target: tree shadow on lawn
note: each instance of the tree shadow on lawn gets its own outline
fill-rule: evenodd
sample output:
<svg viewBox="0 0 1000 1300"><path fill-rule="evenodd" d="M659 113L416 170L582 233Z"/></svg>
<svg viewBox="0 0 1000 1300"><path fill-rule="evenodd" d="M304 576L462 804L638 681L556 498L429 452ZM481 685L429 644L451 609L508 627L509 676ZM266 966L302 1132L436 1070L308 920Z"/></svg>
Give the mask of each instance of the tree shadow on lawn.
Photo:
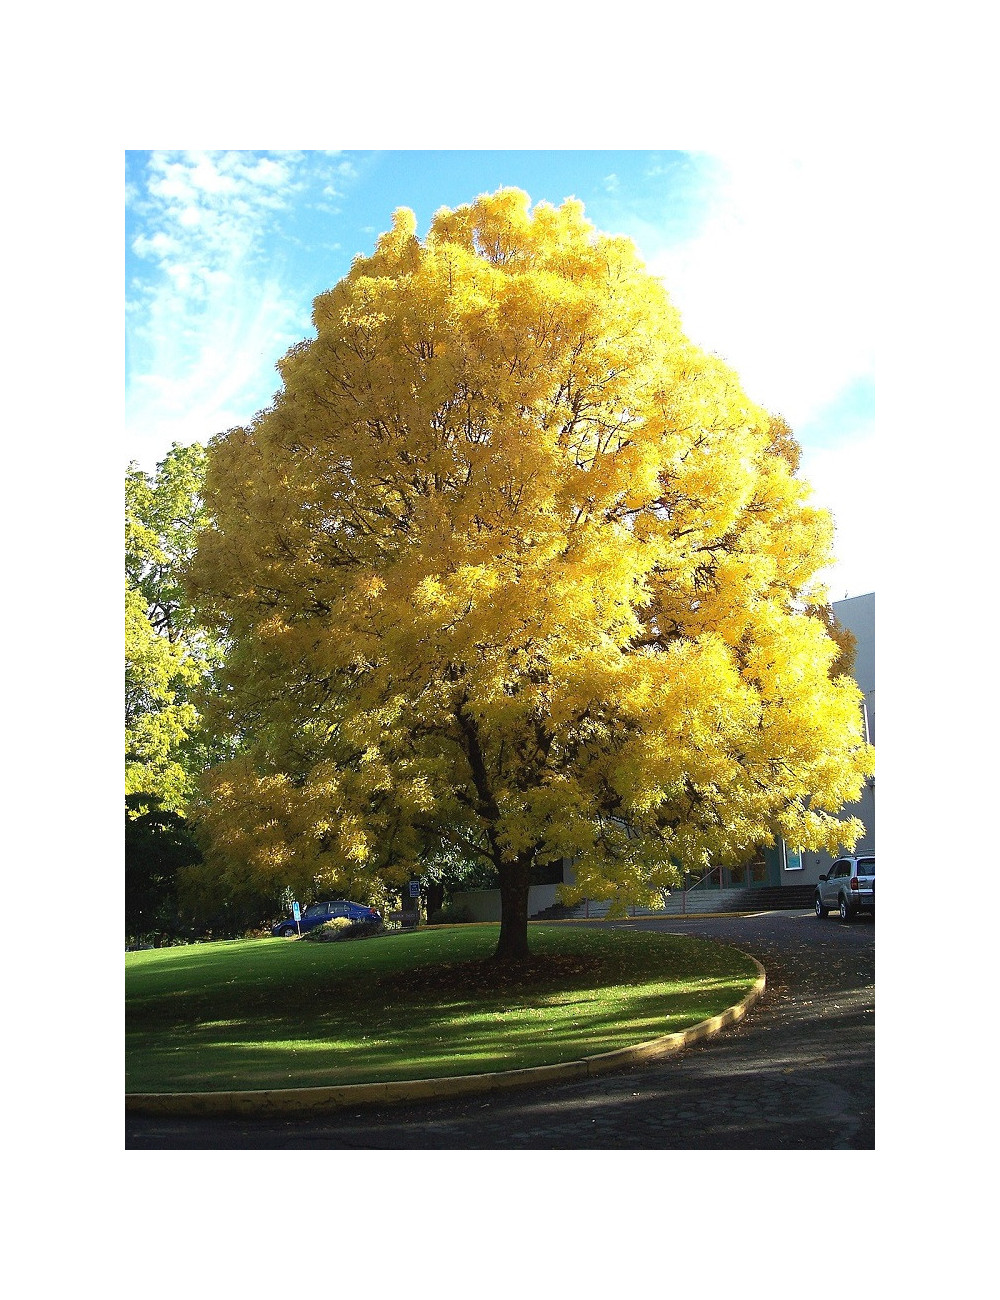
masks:
<svg viewBox="0 0 1000 1300"><path fill-rule="evenodd" d="M602 1053L685 1028L732 1005L746 993L757 972L747 957L702 938L635 934L625 943L604 936L557 933L533 936L533 955L523 963L499 963L491 957L491 939L454 936L454 960L440 960L440 946L425 961L396 947L372 948L363 962L354 954L329 962L298 944L291 963L273 957L269 946L196 958L193 979L179 959L158 983L154 971L133 983L127 1006L127 1086L130 1091L281 1087L393 1080L518 1068Z"/></svg>
<svg viewBox="0 0 1000 1300"><path fill-rule="evenodd" d="M516 996L525 1003L559 994L584 993L611 987L671 983L747 972L741 957L706 940L684 939L670 946L660 943L622 958L610 952L539 953L519 963L496 962L492 957L417 964L401 969L296 970L275 981L266 970L243 971L234 976L229 968L200 963L189 972L179 966L172 974L185 977L182 983L146 994L141 986L127 998L126 1019L129 1030L190 1026L210 1021L250 1023L261 1019L300 1020L336 1008L349 1015L391 1015L399 1008L419 1008L422 1017L432 1014L435 1006L453 1013L460 1008L488 1007ZM215 977L211 984L199 986L192 980L206 970Z"/></svg>
<svg viewBox="0 0 1000 1300"><path fill-rule="evenodd" d="M582 981L577 989L567 989L565 979L548 995L514 980L490 999L460 997L452 987L428 1005L425 994L417 1001L316 1008L296 1017L247 1015L142 1030L130 1028L130 1091L297 1087L435 1077L513 1069L594 1055L643 1042L690 1026L729 1007L747 992L747 976L703 979L696 988L615 988L610 1000Z"/></svg>

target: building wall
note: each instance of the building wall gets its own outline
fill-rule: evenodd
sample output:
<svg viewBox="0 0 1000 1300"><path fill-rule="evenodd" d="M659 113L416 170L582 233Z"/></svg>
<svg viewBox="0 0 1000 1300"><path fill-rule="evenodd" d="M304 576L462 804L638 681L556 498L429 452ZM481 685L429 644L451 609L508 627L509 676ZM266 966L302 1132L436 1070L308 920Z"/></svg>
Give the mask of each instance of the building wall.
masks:
<svg viewBox="0 0 1000 1300"><path fill-rule="evenodd" d="M875 594L870 593L833 603L833 609L838 621L855 636L857 643L853 675L864 695L869 741L875 744ZM846 807L841 815L845 818L856 816L864 823L865 833L852 852L859 854L873 854L875 850L875 781L870 777L859 801ZM827 853L808 851L802 855L803 869L799 871L782 870L782 884L815 884L820 874L826 872L834 859Z"/></svg>
<svg viewBox="0 0 1000 1300"><path fill-rule="evenodd" d="M455 906L467 908L476 921L499 921L501 917L501 902L499 889L491 890L465 891L452 894L449 899ZM528 913L529 917L543 910L558 901L556 894L557 884L545 884L529 886Z"/></svg>

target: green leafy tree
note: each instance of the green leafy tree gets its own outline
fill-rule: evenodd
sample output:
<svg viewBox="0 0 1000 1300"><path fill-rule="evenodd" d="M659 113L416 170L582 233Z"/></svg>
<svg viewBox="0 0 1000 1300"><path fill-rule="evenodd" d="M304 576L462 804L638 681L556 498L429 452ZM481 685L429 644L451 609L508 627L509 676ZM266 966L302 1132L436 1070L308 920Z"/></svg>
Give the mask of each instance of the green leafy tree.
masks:
<svg viewBox="0 0 1000 1300"><path fill-rule="evenodd" d="M188 821L175 812L151 806L147 796L128 796L126 800L125 836L126 884L125 908L126 934L137 938L161 934L175 934L180 927L179 908L179 885L185 869L201 861L201 854Z"/></svg>
<svg viewBox="0 0 1000 1300"><path fill-rule="evenodd" d="M196 534L207 522L201 499L206 450L197 444L185 447L175 444L151 477L133 463L126 472L125 629L126 658L125 671L126 777L127 815L137 816L154 809L182 814L195 790L197 777L214 752L200 729L194 693L206 683L219 659L218 644L199 626L183 587L183 575L193 553Z"/></svg>

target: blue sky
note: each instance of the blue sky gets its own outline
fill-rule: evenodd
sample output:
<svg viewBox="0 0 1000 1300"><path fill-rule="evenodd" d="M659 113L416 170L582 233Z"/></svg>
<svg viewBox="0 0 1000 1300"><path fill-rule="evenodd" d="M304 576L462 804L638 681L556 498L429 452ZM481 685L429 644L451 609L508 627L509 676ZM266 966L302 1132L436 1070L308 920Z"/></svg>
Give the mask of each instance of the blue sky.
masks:
<svg viewBox="0 0 1000 1300"><path fill-rule="evenodd" d="M506 184L523 188L534 202L579 198L596 227L633 238L651 271L661 276L693 340L735 366L750 397L787 417L804 449L803 471L837 521L839 562L828 578L833 599L875 590L868 504L874 465L874 329L869 177L857 157L631 151L310 151L134 151L126 154L126 457L151 470L173 442L202 441L248 419L269 403L278 385L275 363L291 344L311 334L311 300L346 274L354 255L368 252L398 206L413 208L422 234L439 206L455 206Z"/></svg>

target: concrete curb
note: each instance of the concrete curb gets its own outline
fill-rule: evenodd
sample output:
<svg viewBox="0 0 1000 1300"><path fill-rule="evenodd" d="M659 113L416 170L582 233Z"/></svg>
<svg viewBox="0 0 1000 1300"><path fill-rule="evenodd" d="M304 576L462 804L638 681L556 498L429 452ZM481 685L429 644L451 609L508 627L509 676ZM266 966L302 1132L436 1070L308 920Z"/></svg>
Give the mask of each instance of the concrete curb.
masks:
<svg viewBox="0 0 1000 1300"><path fill-rule="evenodd" d="M358 1105L385 1105L482 1093L582 1079L658 1059L709 1038L739 1021L764 992L767 977L762 965L751 957L759 973L751 991L738 1003L715 1016L684 1030L628 1047L574 1061L524 1069L419 1080L290 1089L221 1092L125 1094L126 1110L143 1114L199 1115L238 1114L276 1114L331 1111Z"/></svg>

